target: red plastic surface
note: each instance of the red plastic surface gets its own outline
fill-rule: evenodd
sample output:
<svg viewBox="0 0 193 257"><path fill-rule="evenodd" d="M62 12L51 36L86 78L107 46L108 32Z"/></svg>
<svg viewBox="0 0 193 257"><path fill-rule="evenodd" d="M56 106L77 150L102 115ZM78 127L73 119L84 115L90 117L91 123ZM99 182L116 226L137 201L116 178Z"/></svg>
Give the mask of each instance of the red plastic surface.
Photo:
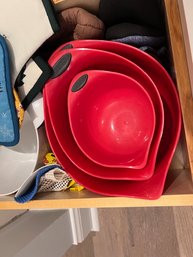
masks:
<svg viewBox="0 0 193 257"><path fill-rule="evenodd" d="M163 101L165 112L164 124L165 123L163 135L159 149L154 175L149 179L145 181L113 181L101 179L87 175L87 174L80 171L65 155L57 141L49 119L48 109L46 106L46 99L44 96L45 114L47 118L46 126L48 135L51 140L50 142L52 147L60 162L69 174L81 184L91 191L101 194L111 196L123 196L147 199L156 199L160 197L163 191L166 176L180 135L181 125L181 116L179 100L176 89L170 77L163 67L154 59L148 55L133 47L118 43L103 41L96 41L92 40L90 41L74 41L70 43L77 47L83 47L103 49L103 50L115 52L133 61L149 74L155 83L159 91Z"/></svg>
<svg viewBox="0 0 193 257"><path fill-rule="evenodd" d="M77 74L70 84L68 95L68 106L69 118L71 129L78 146L87 157L100 165L111 167L123 167L141 169L146 165L149 151L155 128L155 116L154 107L150 97L141 85L131 78L119 73L96 70L89 70L81 73ZM73 90L76 85L78 89Z"/></svg>
<svg viewBox="0 0 193 257"><path fill-rule="evenodd" d="M60 76L49 81L44 89L44 99L47 98L48 106L48 111L50 116L53 129L59 143L64 152L73 163L81 170L93 176L111 179L123 179L142 180L150 178L154 171L157 153L163 130L163 108L158 91L152 81L145 72L136 65L126 59L114 54L98 50L81 49L83 50L71 49L73 50L66 50L65 53L71 53L72 55L71 63L66 72L65 72ZM127 168L113 168L103 167L93 162L82 153L78 147L74 139L70 128L68 116L67 99L69 84L77 73L89 69L101 69L105 70L118 71L132 77L134 79L143 85L150 96L154 105L156 116L156 126L147 164L143 169L136 170ZM53 65L65 54L61 52L58 56L49 63ZM47 119L45 115L45 123Z"/></svg>

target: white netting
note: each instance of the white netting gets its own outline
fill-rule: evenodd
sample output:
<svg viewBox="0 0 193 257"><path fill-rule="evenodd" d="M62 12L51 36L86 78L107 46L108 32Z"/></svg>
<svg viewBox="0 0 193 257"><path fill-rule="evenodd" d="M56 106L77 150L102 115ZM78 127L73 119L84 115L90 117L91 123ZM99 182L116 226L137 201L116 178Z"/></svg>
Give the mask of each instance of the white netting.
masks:
<svg viewBox="0 0 193 257"><path fill-rule="evenodd" d="M57 168L48 172L44 175L42 176L40 180L38 192L59 191L66 190L69 186L69 185L72 180L66 172L58 168Z"/></svg>

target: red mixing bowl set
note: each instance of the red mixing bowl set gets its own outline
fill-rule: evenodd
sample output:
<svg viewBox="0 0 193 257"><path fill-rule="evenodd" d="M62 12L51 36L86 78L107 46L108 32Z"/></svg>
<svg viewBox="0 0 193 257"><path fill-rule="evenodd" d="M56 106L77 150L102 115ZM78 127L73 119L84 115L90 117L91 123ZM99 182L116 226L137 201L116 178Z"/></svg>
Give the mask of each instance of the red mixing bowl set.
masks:
<svg viewBox="0 0 193 257"><path fill-rule="evenodd" d="M43 92L46 133L51 147L62 167L79 183L89 190L103 195L131 197L147 199L158 199L163 192L166 176L179 139L181 127L181 114L179 101L176 88L169 74L158 61L146 53L134 47L120 43L100 40L82 40L70 42L59 47L52 55L48 61L53 70L53 75L44 88Z"/></svg>

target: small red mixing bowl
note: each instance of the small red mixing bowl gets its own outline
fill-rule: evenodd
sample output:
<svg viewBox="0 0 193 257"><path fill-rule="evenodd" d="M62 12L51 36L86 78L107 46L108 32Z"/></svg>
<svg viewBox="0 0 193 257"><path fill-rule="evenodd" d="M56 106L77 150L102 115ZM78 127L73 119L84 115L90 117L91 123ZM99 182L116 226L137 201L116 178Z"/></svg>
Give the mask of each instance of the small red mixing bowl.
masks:
<svg viewBox="0 0 193 257"><path fill-rule="evenodd" d="M140 169L146 165L150 146L153 138L155 127L155 113L153 104L149 95L139 83L130 77L119 73L99 70L90 70L79 73L73 80L70 85L68 95L68 110L71 129L74 137L79 147L86 156L98 164L109 167L120 167Z"/></svg>

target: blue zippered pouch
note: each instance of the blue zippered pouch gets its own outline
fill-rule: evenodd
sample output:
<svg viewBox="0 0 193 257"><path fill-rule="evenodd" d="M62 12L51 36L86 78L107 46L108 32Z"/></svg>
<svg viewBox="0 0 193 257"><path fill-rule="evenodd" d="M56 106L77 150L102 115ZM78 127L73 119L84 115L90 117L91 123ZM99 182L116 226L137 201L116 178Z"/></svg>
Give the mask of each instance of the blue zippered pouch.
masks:
<svg viewBox="0 0 193 257"><path fill-rule="evenodd" d="M19 124L17 114L17 112L15 108L15 104L13 94L13 89L11 83L10 67L9 60L8 47L7 49L6 39L2 36L0 34L0 145L8 146L12 146L16 145L19 141Z"/></svg>

